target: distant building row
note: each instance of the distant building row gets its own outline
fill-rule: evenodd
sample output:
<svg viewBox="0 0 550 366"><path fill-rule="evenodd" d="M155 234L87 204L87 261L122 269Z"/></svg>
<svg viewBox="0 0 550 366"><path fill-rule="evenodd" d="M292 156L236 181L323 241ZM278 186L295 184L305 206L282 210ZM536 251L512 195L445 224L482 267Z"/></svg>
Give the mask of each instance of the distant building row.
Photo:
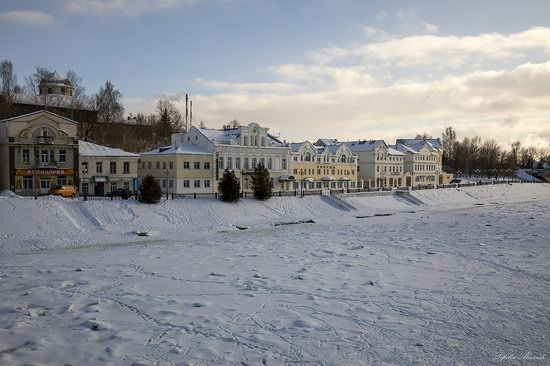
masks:
<svg viewBox="0 0 550 366"><path fill-rule="evenodd" d="M261 162L270 172L275 191L396 187L444 184L453 178L442 171L442 148L440 139L398 139L395 145L388 145L382 140L365 140L342 142L331 139L320 139L315 142L285 143L269 133L269 129L255 123L230 129L218 130L192 127L188 132L172 135L172 144L139 155L78 140L76 136L77 122L46 111L40 111L0 121L0 189L10 189L19 194L46 193L52 185L77 184L82 193L102 195L120 188L135 190L143 177L150 174L157 179L163 192L180 194L193 193L211 193L217 190L218 182L225 169L234 170L245 191L250 191L250 177L257 165Z"/></svg>

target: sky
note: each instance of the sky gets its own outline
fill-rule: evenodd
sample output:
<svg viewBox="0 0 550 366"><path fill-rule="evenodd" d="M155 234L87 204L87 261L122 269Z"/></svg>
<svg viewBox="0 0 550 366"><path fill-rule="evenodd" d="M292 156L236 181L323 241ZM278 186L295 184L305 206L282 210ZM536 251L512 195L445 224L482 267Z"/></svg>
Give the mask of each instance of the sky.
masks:
<svg viewBox="0 0 550 366"><path fill-rule="evenodd" d="M342 141L360 139L386 139L389 143L425 132L439 138L446 126L454 126L459 138L477 136L506 145L518 140L525 146L550 147L550 0L419 1L280 0L0 0L0 59L12 60L20 83L39 66L62 73L74 69L82 78L88 94L95 93L109 79L122 93L126 113L152 113L159 98L168 99L185 112L185 93L193 100L194 122L203 121L208 127L218 128L235 118L243 125L255 121L287 141L315 140L319 138L336 138Z"/></svg>

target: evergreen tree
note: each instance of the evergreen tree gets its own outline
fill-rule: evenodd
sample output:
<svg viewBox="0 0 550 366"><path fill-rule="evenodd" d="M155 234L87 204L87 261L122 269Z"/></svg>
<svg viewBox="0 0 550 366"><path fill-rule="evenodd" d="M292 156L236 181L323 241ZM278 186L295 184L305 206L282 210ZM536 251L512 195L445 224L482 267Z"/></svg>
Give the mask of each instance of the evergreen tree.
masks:
<svg viewBox="0 0 550 366"><path fill-rule="evenodd" d="M240 197L240 183L235 175L234 171L230 171L226 169L220 181L218 186L218 190L220 195L220 199L227 202L237 202Z"/></svg>
<svg viewBox="0 0 550 366"><path fill-rule="evenodd" d="M272 187L271 178L269 172L261 162L255 168L253 175L251 177L251 185L253 192L255 198L261 200L268 200L272 195Z"/></svg>
<svg viewBox="0 0 550 366"><path fill-rule="evenodd" d="M140 193L139 200L144 203L153 204L159 202L162 194L160 186L153 176L147 175L143 180L139 188Z"/></svg>

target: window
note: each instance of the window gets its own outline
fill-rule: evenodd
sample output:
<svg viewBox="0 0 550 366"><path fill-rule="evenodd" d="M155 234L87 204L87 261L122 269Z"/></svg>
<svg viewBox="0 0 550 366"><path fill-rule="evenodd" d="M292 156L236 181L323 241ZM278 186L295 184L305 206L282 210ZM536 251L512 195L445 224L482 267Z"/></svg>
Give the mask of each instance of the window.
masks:
<svg viewBox="0 0 550 366"><path fill-rule="evenodd" d="M255 169L257 165L256 161L257 163L257 161L255 157L253 157L252 160L252 169Z"/></svg>
<svg viewBox="0 0 550 366"><path fill-rule="evenodd" d="M152 169L152 163L150 160L148 163L148 169Z"/></svg>
<svg viewBox="0 0 550 366"><path fill-rule="evenodd" d="M173 188L173 181L171 178L168 183L169 183L169 188Z"/></svg>
<svg viewBox="0 0 550 366"><path fill-rule="evenodd" d="M88 162L82 162L82 172L83 174L87 174L88 172Z"/></svg>
<svg viewBox="0 0 550 366"><path fill-rule="evenodd" d="M130 174L130 162L126 161L124 162L123 163L123 174Z"/></svg>
<svg viewBox="0 0 550 366"><path fill-rule="evenodd" d="M243 185L245 190L248 190L249 188L249 178L244 178L244 183Z"/></svg>
<svg viewBox="0 0 550 366"><path fill-rule="evenodd" d="M200 188L200 180L194 180L194 187L196 188Z"/></svg>
<svg viewBox="0 0 550 366"><path fill-rule="evenodd" d="M246 157L244 159L244 169L249 169L249 159L250 158Z"/></svg>
<svg viewBox="0 0 550 366"><path fill-rule="evenodd" d="M345 163L346 161L346 157L345 155L341 155L340 160L341 163Z"/></svg>
<svg viewBox="0 0 550 366"><path fill-rule="evenodd" d="M53 92L52 88L48 88L48 94L52 94Z"/></svg>
<svg viewBox="0 0 550 366"><path fill-rule="evenodd" d="M190 163L189 161L185 161L183 164L183 168L186 169L190 169Z"/></svg>
<svg viewBox="0 0 550 366"><path fill-rule="evenodd" d="M41 150L40 157L40 162L46 163L44 162L49 162L49 151L47 150Z"/></svg>
<svg viewBox="0 0 550 366"><path fill-rule="evenodd" d="M22 152L22 159L23 163L29 163L30 161L30 150L28 149L23 149Z"/></svg>
<svg viewBox="0 0 550 366"><path fill-rule="evenodd" d="M110 162L110 174L116 174L116 162L112 162L114 161Z"/></svg>
<svg viewBox="0 0 550 366"><path fill-rule="evenodd" d="M266 146L266 141L265 137L262 137L261 140L261 146Z"/></svg>
<svg viewBox="0 0 550 366"><path fill-rule="evenodd" d="M235 169L236 169L240 170L241 168L241 159L240 157L236 157L235 160Z"/></svg>
<svg viewBox="0 0 550 366"><path fill-rule="evenodd" d="M59 151L59 162L61 162L65 163L66 161L66 149L65 151L64 149Z"/></svg>
<svg viewBox="0 0 550 366"><path fill-rule="evenodd" d="M167 165L166 162L162 162L162 169L165 170L167 169Z"/></svg>
<svg viewBox="0 0 550 366"><path fill-rule="evenodd" d="M204 180L204 187L206 188L210 188L210 180Z"/></svg>
<svg viewBox="0 0 550 366"><path fill-rule="evenodd" d="M117 188L117 183L115 182L111 182L110 186L111 192L115 191Z"/></svg>
<svg viewBox="0 0 550 366"><path fill-rule="evenodd" d="M65 176L58 176L57 179L57 185L66 185L67 183L67 177Z"/></svg>
<svg viewBox="0 0 550 366"><path fill-rule="evenodd" d="M82 183L82 193L87 195L89 192L89 185L86 181L85 183Z"/></svg>
<svg viewBox="0 0 550 366"><path fill-rule="evenodd" d="M248 144L248 136L244 136L244 141L243 143L246 147Z"/></svg>
<svg viewBox="0 0 550 366"><path fill-rule="evenodd" d="M307 161L311 161L311 154L308 152L306 152L304 156L304 160Z"/></svg>
<svg viewBox="0 0 550 366"><path fill-rule="evenodd" d="M227 159L227 168L231 170L232 168L233 170L232 158L230 155Z"/></svg>
<svg viewBox="0 0 550 366"><path fill-rule="evenodd" d="M260 162L265 168L265 158L263 157L260 158Z"/></svg>
<svg viewBox="0 0 550 366"><path fill-rule="evenodd" d="M145 169L145 162L142 162L141 164L141 168L144 169Z"/></svg>
<svg viewBox="0 0 550 366"><path fill-rule="evenodd" d="M157 161L156 164L156 169L160 169L160 162Z"/></svg>
<svg viewBox="0 0 550 366"><path fill-rule="evenodd" d="M126 190L130 190L130 182L126 181L124 182L123 183L123 188Z"/></svg>
<svg viewBox="0 0 550 366"><path fill-rule="evenodd" d="M23 179L23 190L32 189L33 189L33 177L31 176L24 176Z"/></svg>
<svg viewBox="0 0 550 366"><path fill-rule="evenodd" d="M169 164L169 169L172 170L174 169L174 165L173 161L170 161Z"/></svg>
<svg viewBox="0 0 550 366"><path fill-rule="evenodd" d="M282 169L285 170L287 169L287 160L288 159L284 158L282 160Z"/></svg>
<svg viewBox="0 0 550 366"><path fill-rule="evenodd" d="M268 164L267 168L269 169L273 169L272 164L273 166L272 162L272 158L270 156L268 159Z"/></svg>
<svg viewBox="0 0 550 366"><path fill-rule="evenodd" d="M185 188L189 188L190 186L190 181L188 180L184 180L183 183L183 187Z"/></svg>
<svg viewBox="0 0 550 366"><path fill-rule="evenodd" d="M218 162L218 166L220 169L224 169L224 158L222 157L220 157Z"/></svg>
<svg viewBox="0 0 550 366"><path fill-rule="evenodd" d="M199 168L200 170L200 162L196 161L198 162L194 162L194 169L198 170Z"/></svg>
<svg viewBox="0 0 550 366"><path fill-rule="evenodd" d="M103 171L102 166L102 162L96 162L96 173L102 173Z"/></svg>
<svg viewBox="0 0 550 366"><path fill-rule="evenodd" d="M204 169L206 170L210 170L210 162L204 162Z"/></svg>

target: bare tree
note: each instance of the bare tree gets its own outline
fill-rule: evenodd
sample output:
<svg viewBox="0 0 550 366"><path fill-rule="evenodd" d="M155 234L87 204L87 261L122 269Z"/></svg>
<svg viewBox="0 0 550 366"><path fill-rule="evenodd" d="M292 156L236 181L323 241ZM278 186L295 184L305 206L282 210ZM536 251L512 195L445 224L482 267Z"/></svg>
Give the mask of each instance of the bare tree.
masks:
<svg viewBox="0 0 550 366"><path fill-rule="evenodd" d="M97 110L98 120L99 123L107 123L118 122L123 119L124 111L124 107L121 101L122 97L122 93L117 89L115 89L114 85L108 80L103 88L103 85L95 96L95 102Z"/></svg>
<svg viewBox="0 0 550 366"><path fill-rule="evenodd" d="M40 83L44 78L50 74L50 71L46 68L37 65L35 73L25 78L25 87L24 92L29 96L35 97L37 104L38 102L38 96L40 95L40 91L39 87Z"/></svg>
<svg viewBox="0 0 550 366"><path fill-rule="evenodd" d="M12 62L9 60L3 60L0 64L0 71L1 87L0 92L4 100L9 103L13 102L13 94L17 88L17 77L14 71Z"/></svg>

